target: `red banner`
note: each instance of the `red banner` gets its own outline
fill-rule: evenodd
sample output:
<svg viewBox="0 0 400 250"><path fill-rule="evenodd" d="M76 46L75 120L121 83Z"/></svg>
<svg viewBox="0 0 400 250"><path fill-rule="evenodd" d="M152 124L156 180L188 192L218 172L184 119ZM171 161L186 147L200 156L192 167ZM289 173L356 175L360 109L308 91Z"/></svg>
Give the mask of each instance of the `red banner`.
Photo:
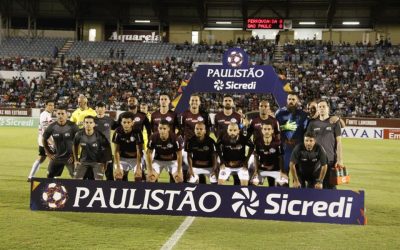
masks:
<svg viewBox="0 0 400 250"><path fill-rule="evenodd" d="M399 140L400 140L400 129L384 129L384 139Z"/></svg>

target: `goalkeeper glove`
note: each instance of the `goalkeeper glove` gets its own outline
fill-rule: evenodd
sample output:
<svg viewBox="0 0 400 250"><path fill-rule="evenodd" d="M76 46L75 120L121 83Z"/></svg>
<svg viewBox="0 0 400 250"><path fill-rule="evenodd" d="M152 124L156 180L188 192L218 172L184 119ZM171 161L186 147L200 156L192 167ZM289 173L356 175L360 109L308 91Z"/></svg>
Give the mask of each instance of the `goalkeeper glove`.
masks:
<svg viewBox="0 0 400 250"><path fill-rule="evenodd" d="M281 130L285 131L289 130L287 131L295 131L297 129L297 125L295 121L291 122L290 123L290 119L285 125L282 125L280 126Z"/></svg>

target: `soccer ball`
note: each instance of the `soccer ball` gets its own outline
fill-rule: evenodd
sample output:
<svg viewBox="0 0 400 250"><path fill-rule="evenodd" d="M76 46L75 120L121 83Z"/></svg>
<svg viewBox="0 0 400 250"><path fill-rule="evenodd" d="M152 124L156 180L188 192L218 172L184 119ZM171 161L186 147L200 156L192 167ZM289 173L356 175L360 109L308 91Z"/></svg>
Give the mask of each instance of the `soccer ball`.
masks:
<svg viewBox="0 0 400 250"><path fill-rule="evenodd" d="M43 201L49 208L54 209L59 209L64 207L68 198L68 194L66 188L62 185L60 185L55 183L51 183L46 186L46 187L42 195L42 199Z"/></svg>
<svg viewBox="0 0 400 250"><path fill-rule="evenodd" d="M231 66L232 67L236 68L241 66L243 62L243 54L240 52L236 51L232 51L228 56L227 61L228 59L228 62Z"/></svg>

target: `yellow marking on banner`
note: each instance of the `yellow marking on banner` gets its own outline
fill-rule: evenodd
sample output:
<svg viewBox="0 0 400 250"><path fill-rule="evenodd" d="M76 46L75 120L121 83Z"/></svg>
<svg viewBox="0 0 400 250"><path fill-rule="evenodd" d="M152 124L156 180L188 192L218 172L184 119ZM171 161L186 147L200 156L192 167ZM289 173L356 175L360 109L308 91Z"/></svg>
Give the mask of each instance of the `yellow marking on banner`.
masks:
<svg viewBox="0 0 400 250"><path fill-rule="evenodd" d="M34 191L40 184L41 183L37 181L33 181L32 187L32 191Z"/></svg>

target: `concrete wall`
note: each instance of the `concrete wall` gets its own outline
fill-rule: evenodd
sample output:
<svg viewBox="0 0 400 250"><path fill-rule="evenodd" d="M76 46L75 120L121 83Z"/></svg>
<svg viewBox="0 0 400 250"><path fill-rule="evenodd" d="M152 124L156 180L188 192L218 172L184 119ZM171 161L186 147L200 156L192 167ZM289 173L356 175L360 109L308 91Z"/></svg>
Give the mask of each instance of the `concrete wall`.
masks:
<svg viewBox="0 0 400 250"><path fill-rule="evenodd" d="M392 44L396 45L400 45L400 26L390 25L384 26L378 26L374 29L370 31L348 30L350 31L323 31L322 37L323 41L328 41L332 40L336 44L340 42L348 42L352 44L356 42L361 42L368 37L371 44L374 44L377 38L390 38Z"/></svg>
<svg viewBox="0 0 400 250"><path fill-rule="evenodd" d="M250 37L251 37L251 31L233 30L202 30L200 34L200 40L203 40L210 44L212 44L216 41L221 41L224 43L229 42L227 41L232 41L236 42L238 38L242 39L246 39Z"/></svg>
<svg viewBox="0 0 400 250"><path fill-rule="evenodd" d="M96 29L96 37L95 41L103 41L105 40L104 33L104 24L103 22L87 21L83 23L83 39L84 41L88 41L89 39L89 30L92 29Z"/></svg>
<svg viewBox="0 0 400 250"><path fill-rule="evenodd" d="M279 33L280 37L280 41L278 42L281 44L288 42L293 42L294 40L294 31L292 30L289 30L285 31L280 31Z"/></svg>
<svg viewBox="0 0 400 250"><path fill-rule="evenodd" d="M198 29L194 29L193 30L193 25L189 24L170 24L169 31L169 42L172 43L182 43L186 41L189 41L187 42L191 43L192 37L192 31L199 31L199 27L194 27Z"/></svg>
<svg viewBox="0 0 400 250"><path fill-rule="evenodd" d="M391 40L392 44L399 45L400 43L400 26L398 25L389 25L385 26L377 26L375 30L377 34L377 36L383 36L384 40L387 36Z"/></svg>
<svg viewBox="0 0 400 250"><path fill-rule="evenodd" d="M74 37L74 31L54 30L37 30L37 36L40 37L59 38L68 38L73 39ZM27 37L28 35L28 30L26 29L10 29L10 36L15 37ZM5 35L5 30L4 33Z"/></svg>
<svg viewBox="0 0 400 250"><path fill-rule="evenodd" d="M239 38L244 39L251 37L251 31L233 30L202 30L199 25L181 24L170 24L169 31L169 41L172 43L182 43L186 41L191 43L192 39L192 31L199 31L199 40L203 40L212 45L215 41L221 41L225 43L231 40L235 41Z"/></svg>

